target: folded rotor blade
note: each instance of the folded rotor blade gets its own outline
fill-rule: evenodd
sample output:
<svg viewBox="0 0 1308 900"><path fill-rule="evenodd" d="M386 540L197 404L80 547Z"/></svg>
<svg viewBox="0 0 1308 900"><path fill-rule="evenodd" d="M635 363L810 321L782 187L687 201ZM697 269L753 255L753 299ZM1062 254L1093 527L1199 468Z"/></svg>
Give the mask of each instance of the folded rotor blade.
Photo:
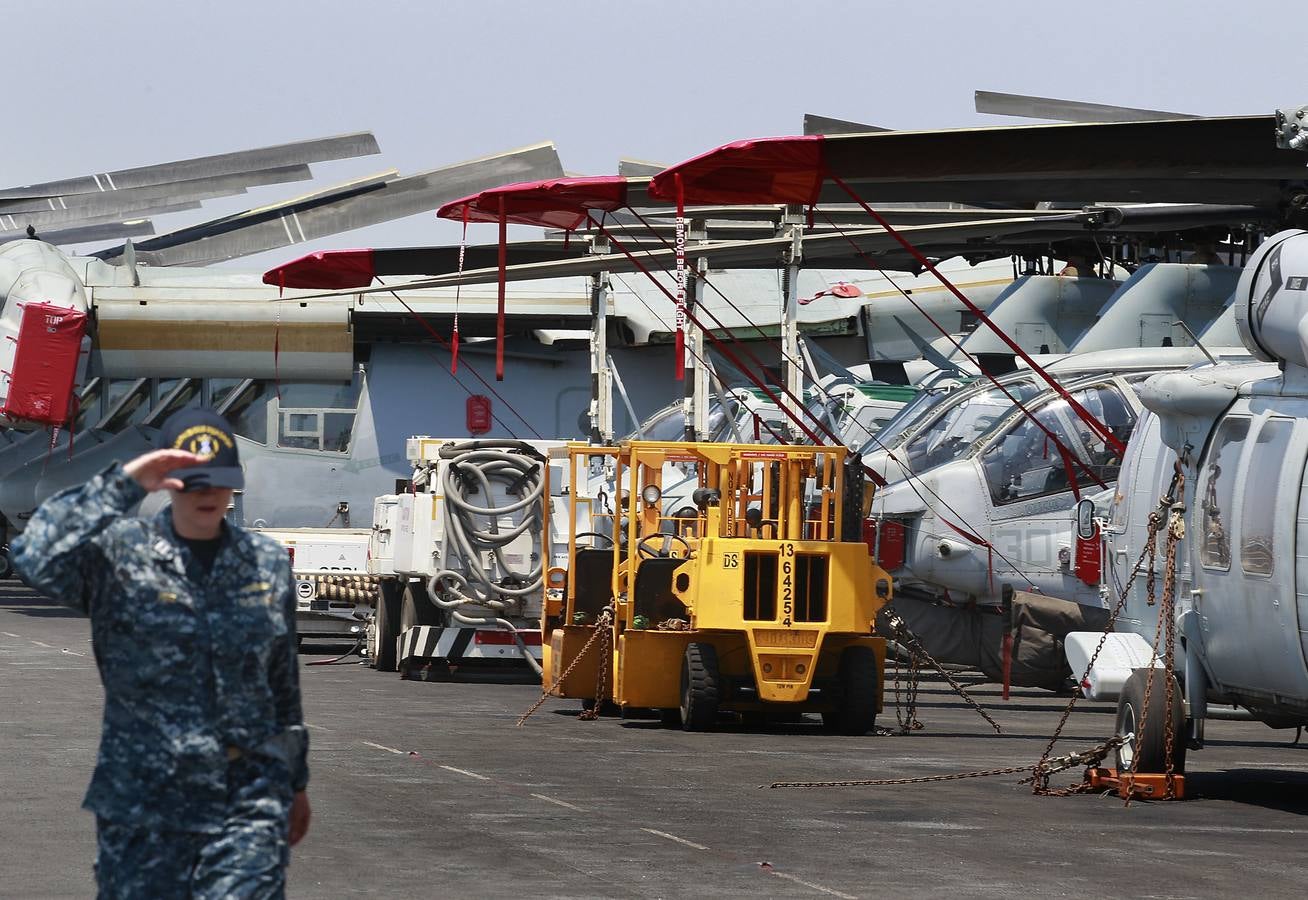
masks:
<svg viewBox="0 0 1308 900"><path fill-rule="evenodd" d="M1191 114L1155 110L987 91L975 91L975 110L980 113L1069 122L1116 122L1199 118Z"/></svg>
<svg viewBox="0 0 1308 900"><path fill-rule="evenodd" d="M73 194L109 192L235 174L380 153L376 140L369 131L351 134L303 141L134 168L0 190L0 200L43 198Z"/></svg>
<svg viewBox="0 0 1308 900"><path fill-rule="evenodd" d="M879 126L868 125L846 120L826 117L810 113L804 115L803 126L804 135L821 134L866 133L888 131L892 129Z"/></svg>
<svg viewBox="0 0 1308 900"><path fill-rule="evenodd" d="M1084 225L1072 214L1054 218L1019 218L1006 221L955 222L948 225L907 226L898 231L933 256L938 245L948 248L952 256L960 245L984 253L987 241L1005 236L1035 234L1042 243L1060 236L1084 234ZM879 227L805 236L803 247L805 267L874 269L882 267L883 254L901 249L896 239ZM637 249L630 257L621 253L527 264L506 269L506 280L517 281L589 275L599 271L622 273L640 271L642 267L655 274L671 272L675 264L675 250L662 248L654 250ZM687 254L696 259L705 258L711 268L766 268L778 265L782 253L792 247L789 236L752 241L711 243L688 248ZM500 276L496 266L407 283L405 289L446 287L494 283ZM384 289L371 288L350 293L369 293Z"/></svg>
<svg viewBox="0 0 1308 900"><path fill-rule="evenodd" d="M152 265L202 265L284 247L436 209L444 203L506 183L561 177L563 171L554 145L549 142L453 165L416 175L380 182L354 183L332 191L261 208L177 231L136 245L137 258ZM94 254L111 262L122 255L122 246Z"/></svg>
<svg viewBox="0 0 1308 900"><path fill-rule="evenodd" d="M40 231L37 235L37 239L53 245L69 245L133 237L143 235L151 235L155 233L152 222L146 219L129 222L118 222ZM18 231L8 231L0 232L0 244L17 240L28 239L28 235L25 229Z"/></svg>
<svg viewBox="0 0 1308 900"><path fill-rule="evenodd" d="M116 208L103 214L86 215L81 208L63 209L52 211L11 214L0 211L0 231L23 231L29 226L44 232L56 227L86 226L135 220L150 216L192 210L201 208L200 201L190 201L171 203L157 199L136 207Z"/></svg>
<svg viewBox="0 0 1308 900"><path fill-rule="evenodd" d="M0 213L10 214L47 212L66 210L92 215L141 212L151 208L150 204L164 205L183 201L212 199L242 194L250 187L311 180L313 174L307 165L296 165L214 177L93 194L72 194L36 199L0 201Z"/></svg>
<svg viewBox="0 0 1308 900"><path fill-rule="evenodd" d="M618 166L618 175L626 177L648 177L654 175L668 167L664 164L627 158L620 158Z"/></svg>

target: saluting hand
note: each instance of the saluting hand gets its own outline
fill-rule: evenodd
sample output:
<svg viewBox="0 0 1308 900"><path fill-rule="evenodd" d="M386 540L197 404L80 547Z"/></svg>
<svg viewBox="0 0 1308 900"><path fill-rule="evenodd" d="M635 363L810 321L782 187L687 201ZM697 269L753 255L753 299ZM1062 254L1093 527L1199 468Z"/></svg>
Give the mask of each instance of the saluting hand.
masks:
<svg viewBox="0 0 1308 900"><path fill-rule="evenodd" d="M180 479L167 476L174 470L201 464L207 461L206 457L180 450L165 449L148 452L124 464L124 471L147 491L166 490L181 490L184 484Z"/></svg>

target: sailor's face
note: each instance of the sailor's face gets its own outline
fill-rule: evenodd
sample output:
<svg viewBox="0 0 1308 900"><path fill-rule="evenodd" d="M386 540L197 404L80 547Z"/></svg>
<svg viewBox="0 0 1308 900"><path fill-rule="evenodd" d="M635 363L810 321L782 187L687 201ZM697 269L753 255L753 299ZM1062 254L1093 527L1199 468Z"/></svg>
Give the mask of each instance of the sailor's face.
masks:
<svg viewBox="0 0 1308 900"><path fill-rule="evenodd" d="M186 492L171 490L174 526L181 536L196 539L215 537L220 533L221 524L231 503L233 492L231 488L210 487Z"/></svg>

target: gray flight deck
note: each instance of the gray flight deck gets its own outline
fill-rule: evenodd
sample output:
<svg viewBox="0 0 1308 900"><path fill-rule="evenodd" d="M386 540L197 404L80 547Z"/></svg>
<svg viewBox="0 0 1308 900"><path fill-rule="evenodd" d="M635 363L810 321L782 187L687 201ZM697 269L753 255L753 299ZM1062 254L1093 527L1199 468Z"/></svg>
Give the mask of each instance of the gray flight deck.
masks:
<svg viewBox="0 0 1308 900"><path fill-rule="evenodd" d="M1290 747L1294 734L1243 722L1209 721L1210 748L1191 755L1190 801L1134 804L1127 810L1116 797L1036 798L1011 775L921 786L785 790L759 789L772 780L859 779L932 775L1032 762L1056 723L1066 698L1021 690L1006 704L993 684L973 690L1005 728L998 737L938 681L924 685L920 715L927 729L912 736L831 737L812 722L753 732L730 727L714 734L687 734L647 721L575 721L576 704L550 701L521 729L513 723L539 693L530 685L406 682L352 663L303 669L305 707L312 734L312 832L292 856L291 898L445 897L1300 897L1308 872L1308 746ZM85 622L12 582L0 582L0 898L91 897L93 820L78 807L94 758L101 700ZM1065 750L1087 747L1107 737L1114 721L1108 706L1086 704L1070 721ZM304 661L331 658L311 647Z"/></svg>

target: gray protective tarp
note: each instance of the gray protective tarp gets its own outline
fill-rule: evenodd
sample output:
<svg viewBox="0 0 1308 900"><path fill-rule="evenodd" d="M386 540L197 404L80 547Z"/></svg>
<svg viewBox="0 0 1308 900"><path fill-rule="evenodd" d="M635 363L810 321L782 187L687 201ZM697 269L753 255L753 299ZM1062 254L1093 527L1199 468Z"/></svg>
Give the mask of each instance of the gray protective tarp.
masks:
<svg viewBox="0 0 1308 900"><path fill-rule="evenodd" d="M902 594L895 598L894 607L925 648L939 663L974 667L997 682L1003 679L1003 640L1006 633L1012 634L1010 685L1058 690L1072 675L1066 661L1063 645L1065 636L1074 631L1102 631L1108 626L1109 610L1026 592L1014 591L1008 615L998 608L966 608L935 604Z"/></svg>

